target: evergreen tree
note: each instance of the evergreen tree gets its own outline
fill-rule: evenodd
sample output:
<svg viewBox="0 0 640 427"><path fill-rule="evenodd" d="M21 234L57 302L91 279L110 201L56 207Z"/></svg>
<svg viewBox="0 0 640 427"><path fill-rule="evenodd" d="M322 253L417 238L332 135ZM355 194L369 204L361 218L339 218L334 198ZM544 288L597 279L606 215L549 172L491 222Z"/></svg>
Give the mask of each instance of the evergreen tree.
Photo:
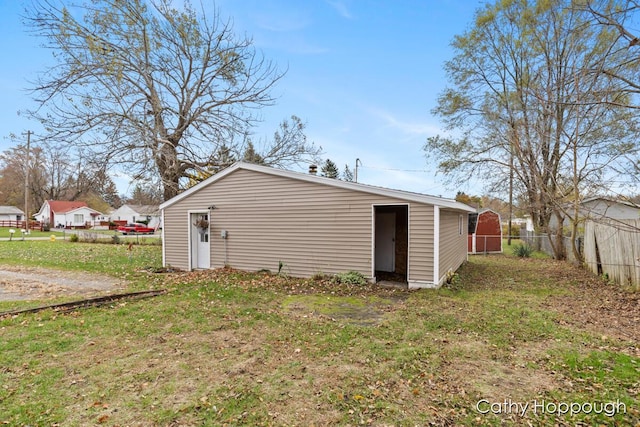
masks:
<svg viewBox="0 0 640 427"><path fill-rule="evenodd" d="M265 163L263 158L255 149L253 143L249 141L243 155L243 161L250 163L261 165Z"/></svg>
<svg viewBox="0 0 640 427"><path fill-rule="evenodd" d="M321 176L336 179L339 177L339 172L337 166L334 162L329 159L327 159L321 169Z"/></svg>

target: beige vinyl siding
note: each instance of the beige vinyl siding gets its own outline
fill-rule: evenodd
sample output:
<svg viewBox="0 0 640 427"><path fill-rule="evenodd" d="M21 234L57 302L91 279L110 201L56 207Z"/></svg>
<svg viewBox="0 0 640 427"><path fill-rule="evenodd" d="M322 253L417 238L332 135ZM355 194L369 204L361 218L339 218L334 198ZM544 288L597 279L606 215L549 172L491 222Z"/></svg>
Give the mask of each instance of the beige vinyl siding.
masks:
<svg viewBox="0 0 640 427"><path fill-rule="evenodd" d="M468 229L468 214L465 212L445 210L440 209L440 257L439 268L440 280L446 276L448 270L456 271L467 259L467 251L468 239L467 235ZM460 234L459 223L460 214L462 217L462 234Z"/></svg>
<svg viewBox="0 0 640 427"><path fill-rule="evenodd" d="M163 222L163 240L164 262L165 266L175 267L185 269L189 269L189 253L190 255L189 240L190 225L188 213L180 209L175 206L171 206L164 211Z"/></svg>
<svg viewBox="0 0 640 427"><path fill-rule="evenodd" d="M434 236L433 232L434 218L434 209L432 205L428 205L412 203L409 212L409 273L407 279L410 281L418 281L433 282Z"/></svg>
<svg viewBox="0 0 640 427"><path fill-rule="evenodd" d="M165 263L173 266L188 269L188 240L189 226L187 212L202 210L212 205L216 207L210 214L211 268L222 267L225 262L225 242L220 236L222 229L228 232L226 260L231 267L252 271L265 269L276 272L281 261L284 265L284 272L293 276L310 276L318 272L329 274L352 270L371 276L372 204L407 204L401 200L375 195L243 169L238 169L230 174L169 206L165 210Z"/></svg>

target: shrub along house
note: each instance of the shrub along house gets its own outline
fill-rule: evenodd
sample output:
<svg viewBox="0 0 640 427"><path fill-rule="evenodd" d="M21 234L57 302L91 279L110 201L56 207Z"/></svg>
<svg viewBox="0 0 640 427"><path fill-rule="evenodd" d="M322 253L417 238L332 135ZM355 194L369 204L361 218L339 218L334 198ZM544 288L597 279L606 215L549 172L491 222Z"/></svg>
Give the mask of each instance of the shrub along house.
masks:
<svg viewBox="0 0 640 427"><path fill-rule="evenodd" d="M163 265L190 270L215 268L227 266L249 271L265 269L276 271L281 270L295 277L309 277L317 273L333 274L355 270L373 281L388 277L408 282L409 287L437 287L443 284L449 272L454 272L467 258L467 216L475 209L454 200L383 188L239 162L160 205L163 228Z"/></svg>

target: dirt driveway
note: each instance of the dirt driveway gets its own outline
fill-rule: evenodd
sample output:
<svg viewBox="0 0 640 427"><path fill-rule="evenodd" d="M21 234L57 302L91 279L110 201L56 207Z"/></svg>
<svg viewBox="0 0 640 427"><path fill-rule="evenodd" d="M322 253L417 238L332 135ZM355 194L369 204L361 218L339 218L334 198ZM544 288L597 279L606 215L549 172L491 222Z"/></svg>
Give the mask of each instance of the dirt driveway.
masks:
<svg viewBox="0 0 640 427"><path fill-rule="evenodd" d="M13 266L0 265L0 301L35 300L74 295L85 296L124 289L124 283L115 278L109 276L79 272L65 271L35 267Z"/></svg>

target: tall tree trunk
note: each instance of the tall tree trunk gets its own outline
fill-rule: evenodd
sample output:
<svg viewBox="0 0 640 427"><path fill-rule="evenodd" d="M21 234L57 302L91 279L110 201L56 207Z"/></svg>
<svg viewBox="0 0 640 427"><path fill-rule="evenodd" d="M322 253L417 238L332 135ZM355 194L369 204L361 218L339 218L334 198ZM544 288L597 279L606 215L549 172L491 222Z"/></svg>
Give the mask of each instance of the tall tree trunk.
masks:
<svg viewBox="0 0 640 427"><path fill-rule="evenodd" d="M178 154L175 146L168 141L162 142L156 157L156 164L160 175L163 188L163 198L166 201L176 196L179 192L179 181L181 177L181 172Z"/></svg>
<svg viewBox="0 0 640 427"><path fill-rule="evenodd" d="M548 235L552 250L554 259L561 260L566 259L566 252L564 243L563 226L564 219L560 211L554 209L553 215L555 216L557 224L557 229L548 229Z"/></svg>

